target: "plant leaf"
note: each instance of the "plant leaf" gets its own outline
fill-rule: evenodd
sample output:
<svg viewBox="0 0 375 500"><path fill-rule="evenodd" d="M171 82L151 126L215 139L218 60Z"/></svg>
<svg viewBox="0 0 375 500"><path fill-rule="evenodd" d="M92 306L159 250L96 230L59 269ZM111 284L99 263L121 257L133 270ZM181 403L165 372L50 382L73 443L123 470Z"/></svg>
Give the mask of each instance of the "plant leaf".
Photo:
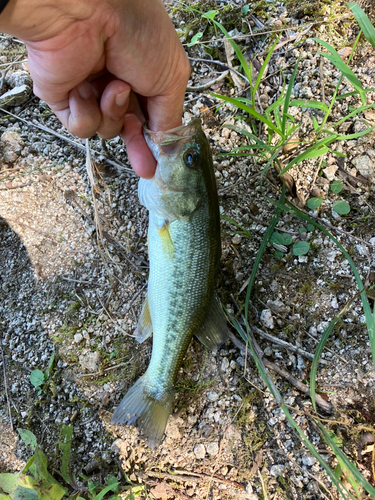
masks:
<svg viewBox="0 0 375 500"><path fill-rule="evenodd" d="M33 451L36 449L37 445L37 441L35 435L30 431L26 429L18 428L17 430L22 440L26 446L31 446L31 447Z"/></svg>
<svg viewBox="0 0 375 500"><path fill-rule="evenodd" d="M295 99L290 102L290 107L294 106L298 106L306 108L312 108L321 110L326 112L328 111L328 107L326 104L319 101L314 101L299 99Z"/></svg>
<svg viewBox="0 0 375 500"><path fill-rule="evenodd" d="M315 210L322 204L322 200L319 198L314 197L307 200L307 205L310 210Z"/></svg>
<svg viewBox="0 0 375 500"><path fill-rule="evenodd" d="M375 48L375 30L369 19L365 13L359 5L353 2L346 3L356 18L357 21L364 35L371 45Z"/></svg>
<svg viewBox="0 0 375 500"><path fill-rule="evenodd" d="M310 248L310 244L308 242L304 241L298 241L294 243L292 248L293 250L293 254L296 256L301 256L307 254Z"/></svg>
<svg viewBox="0 0 375 500"><path fill-rule="evenodd" d="M342 215L347 215L350 211L350 205L346 202L342 200L338 200L333 203L332 208L337 214Z"/></svg>
<svg viewBox="0 0 375 500"><path fill-rule="evenodd" d="M366 94L360 81L349 67L343 61L340 56L337 52L331 45L324 41L318 38L312 38L316 41L329 51L329 53L325 53L319 52L319 56L320 55L328 59L336 68L340 70L358 92L360 96L362 102L365 106L367 100L366 98Z"/></svg>
<svg viewBox="0 0 375 500"><path fill-rule="evenodd" d="M343 182L339 180L337 180L333 182L332 183L330 187L330 188L333 193L337 194L341 192L343 188Z"/></svg>
<svg viewBox="0 0 375 500"><path fill-rule="evenodd" d="M76 482L74 477L70 470L69 463L70 459L71 441L72 441L73 427L65 425L61 428L60 432L58 444L60 449L62 452L62 456L61 460L62 462L61 469L61 473L66 483L71 485Z"/></svg>
<svg viewBox="0 0 375 500"><path fill-rule="evenodd" d="M30 375L30 381L33 386L38 388L39 387L44 384L45 380L45 378L44 374L41 370L37 369L36 369L32 371Z"/></svg>
<svg viewBox="0 0 375 500"><path fill-rule="evenodd" d="M203 32L199 32L197 33L192 37L191 41L188 45L189 47L193 45L203 36Z"/></svg>

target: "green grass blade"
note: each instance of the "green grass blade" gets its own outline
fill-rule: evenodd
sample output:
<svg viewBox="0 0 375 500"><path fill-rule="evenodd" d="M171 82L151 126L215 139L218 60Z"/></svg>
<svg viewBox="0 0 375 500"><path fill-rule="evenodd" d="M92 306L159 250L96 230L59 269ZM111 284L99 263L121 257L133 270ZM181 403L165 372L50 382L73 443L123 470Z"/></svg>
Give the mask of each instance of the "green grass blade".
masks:
<svg viewBox="0 0 375 500"><path fill-rule="evenodd" d="M375 498L375 488L371 486L368 482L351 461L347 457L337 445L331 437L323 425L318 421L316 421L320 428L325 439L327 443L331 448L335 454L341 461L346 469L348 469L355 479L360 486L372 496L372 498Z"/></svg>
<svg viewBox="0 0 375 500"><path fill-rule="evenodd" d="M250 139L255 141L258 145L262 146L263 148L267 150L271 150L273 148L271 148L257 137L256 135L246 130L236 126L236 125L235 125L228 124L223 127L226 128L236 131L236 132L244 135Z"/></svg>
<svg viewBox="0 0 375 500"><path fill-rule="evenodd" d="M210 93L212 96L230 103L238 108L243 110L262 122L279 135L283 137L282 131L276 128L273 124L262 115L254 110L253 108L246 105L237 99L221 95L220 94Z"/></svg>
<svg viewBox="0 0 375 500"><path fill-rule="evenodd" d="M253 89L252 87L252 92L255 96L255 94L260 84L265 71L271 57L275 49L275 48L279 41L282 35L282 33L281 32L279 36L276 40L270 49L260 69L255 83Z"/></svg>
<svg viewBox="0 0 375 500"><path fill-rule="evenodd" d="M316 402L315 398L316 394L316 377L317 371L319 364L320 358L323 351L326 343L336 324L341 319L342 315L341 315L333 319L325 331L320 341L319 342L315 352L310 371L310 395L312 402L314 410L316 411Z"/></svg>
<svg viewBox="0 0 375 500"><path fill-rule="evenodd" d="M245 303L245 317L247 322L249 304L251 293L258 267L269 240L279 220L282 210L281 208L277 207L275 214L268 227L265 233L260 247L257 254L252 270L247 288ZM280 202L283 207L285 198L285 185L283 182L282 194L281 192Z"/></svg>
<svg viewBox="0 0 375 500"><path fill-rule="evenodd" d="M359 94L361 98L362 103L366 105L366 94L361 83L353 72L343 61L340 56L337 52L331 45L324 41L318 38L312 38L317 42L327 49L329 53L318 52L320 53L318 54L328 59L349 81Z"/></svg>
<svg viewBox="0 0 375 500"><path fill-rule="evenodd" d="M375 126L372 126L372 127L357 133L346 135L338 135L336 136L336 140L340 140L341 141L345 140L349 140L357 138L365 135L369 133L373 130L375 129Z"/></svg>
<svg viewBox="0 0 375 500"><path fill-rule="evenodd" d="M365 13L362 9L358 4L353 2L346 3L354 15L364 35L371 45L375 48L375 30L369 19Z"/></svg>
<svg viewBox="0 0 375 500"><path fill-rule="evenodd" d="M279 175L282 175L295 165L296 165L307 159L310 159L321 156L326 154L329 150L327 146L323 146L317 149L314 145L313 147L302 153L288 163L288 165L281 171Z"/></svg>
<svg viewBox="0 0 375 500"><path fill-rule="evenodd" d="M366 321L372 353L373 362L375 365L375 340L374 321L375 315L372 311L367 297L361 277L353 261L348 253L336 238L327 230L313 219L299 210L288 202L283 206L278 202L266 196L266 199L276 206L288 212L292 210L297 217L313 225L331 239L337 246L343 254L350 266L354 275L361 298Z"/></svg>
<svg viewBox="0 0 375 500"><path fill-rule="evenodd" d="M241 232L247 236L248 238L252 238L252 236L250 232L245 229L239 224L231 219L223 215L221 215L220 218L239 228Z"/></svg>
<svg viewBox="0 0 375 500"><path fill-rule="evenodd" d="M238 45L231 38L229 34L225 29L220 23L213 19L210 20L222 31L222 32L229 41L236 54L237 57L242 67L249 82L250 86L252 86L252 73L248 65L246 60L243 55Z"/></svg>
<svg viewBox="0 0 375 500"><path fill-rule="evenodd" d="M353 111L337 122L336 122L334 126L336 127L340 125L348 119L362 112L366 111L366 110L374 107L375 105L375 104L371 104L371 105L360 106Z"/></svg>
<svg viewBox="0 0 375 500"><path fill-rule="evenodd" d="M290 107L295 106L297 106L305 108L312 108L321 110L325 112L329 111L328 110L328 106L325 103L317 101L312 101L301 99L295 99L290 102Z"/></svg>
<svg viewBox="0 0 375 500"><path fill-rule="evenodd" d="M288 85L287 91L285 97L283 112L282 129L283 138L285 136L285 132L287 116L290 103L290 100L294 82L301 56L300 55L297 61L292 75Z"/></svg>
<svg viewBox="0 0 375 500"><path fill-rule="evenodd" d="M349 92L349 93L342 94L336 97L336 100L342 99L353 96L358 94L359 93L357 91ZM367 93L375 91L375 88L367 88L363 90L365 90L365 93Z"/></svg>

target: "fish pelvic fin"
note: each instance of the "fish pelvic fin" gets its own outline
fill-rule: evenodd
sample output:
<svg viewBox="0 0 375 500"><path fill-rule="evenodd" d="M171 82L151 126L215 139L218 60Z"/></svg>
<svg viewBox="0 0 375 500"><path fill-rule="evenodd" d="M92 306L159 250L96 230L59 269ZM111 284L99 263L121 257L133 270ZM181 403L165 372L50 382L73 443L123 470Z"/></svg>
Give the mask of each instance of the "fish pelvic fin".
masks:
<svg viewBox="0 0 375 500"><path fill-rule="evenodd" d="M153 449L161 443L173 403L174 395L174 391L172 390L157 399L147 384L147 371L130 389L116 409L111 420L111 424L122 425L135 425L143 432L145 440L149 447Z"/></svg>
<svg viewBox="0 0 375 500"><path fill-rule="evenodd" d="M219 299L216 294L214 294L205 320L195 335L199 341L211 351L215 353L228 338L228 332L227 321Z"/></svg>
<svg viewBox="0 0 375 500"><path fill-rule="evenodd" d="M149 305L148 295L147 294L144 302L138 322L134 335L135 339L140 343L141 343L151 336L153 329Z"/></svg>
<svg viewBox="0 0 375 500"><path fill-rule="evenodd" d="M163 224L160 229L159 227L157 228L158 232L160 238L163 251L166 257L170 258L173 256L174 250L174 245L169 229L169 222L165 220Z"/></svg>

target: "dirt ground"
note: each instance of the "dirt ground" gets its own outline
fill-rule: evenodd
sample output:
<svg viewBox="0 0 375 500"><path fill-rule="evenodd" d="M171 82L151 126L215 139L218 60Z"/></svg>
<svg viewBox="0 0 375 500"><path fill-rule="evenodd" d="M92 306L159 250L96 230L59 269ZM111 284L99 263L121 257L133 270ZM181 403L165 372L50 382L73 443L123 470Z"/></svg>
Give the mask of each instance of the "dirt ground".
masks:
<svg viewBox="0 0 375 500"><path fill-rule="evenodd" d="M83 142L66 132L45 104L32 95L24 45L4 35L0 39L0 65L5 72L2 93L26 84L15 106L8 102L0 111L0 473L21 471L31 452L20 440L16 428L31 429L49 460L51 472L59 470L58 438L62 424L73 426L71 469L103 484L110 473L125 482L123 471L136 486L134 498L187 499L302 499L339 498L329 479L296 435L260 377L254 362L240 344L230 341L214 356L193 339L179 374L175 404L162 445L152 452L133 428L110 426L111 414L127 390L146 369L151 355L151 339L140 345L132 337L145 295L148 271L147 242L147 213L137 200L137 178L129 168L125 148L120 138L103 142L96 136L90 142L99 172L100 193L96 199L105 238L104 248L98 244L94 223L93 200L86 172ZM375 371L361 302L352 270L336 245L319 230L299 232L306 224L289 213L282 213L276 230L311 243L307 255L296 257L289 248L281 259L269 244L259 266L250 305L249 318L264 359L279 369L270 373L297 423L333 469L338 462L319 434L307 393L312 354L329 322L350 304L327 342L318 371L317 386L322 398L318 413L345 453L374 487L374 454L367 436L375 436ZM276 210L263 195L278 200L282 191L275 171L261 182L264 163L252 157L235 158L221 155L247 143L244 137L224 125L239 123L246 128L245 115L214 98L209 92L246 96L246 89L232 77L218 78L226 68L196 59L228 61L221 35L215 32L208 21L178 2L165 2L178 33L192 61L192 76L186 96L184 121L199 116L212 147L221 214L233 222L222 221L222 261L217 292L228 311L236 315L244 306L247 282L264 235ZM281 67L288 82L298 57L302 56L293 91L295 99L329 100L340 74L319 54L312 38L318 36L338 49L350 49L359 30L343 2L315 2L315 7L263 0L242 11L246 1L229 2L195 2L196 9L217 9L222 23L256 65L262 63L272 35L284 25L280 41L288 40L273 54L259 91L259 107L264 109L276 99L282 86ZM308 213L307 198L321 196L324 203L309 215L331 232L348 251L366 285L375 283L375 132L330 146L343 155L332 154L302 162L291 170L289 199ZM350 65L365 88L375 87L375 55L371 45L362 40ZM313 116L320 120L319 110L294 108L294 118L301 126L296 137L301 142L313 131ZM352 134L375 124L375 111L370 109L343 123L340 133ZM45 370L53 353L56 363L40 391L29 382L33 369ZM361 103L356 96L343 99L333 112L335 121ZM350 214L338 217L331 204L338 199L349 202ZM343 180L344 190L336 195L329 188L333 180ZM197 32L203 32L198 44L187 46ZM351 92L351 86L344 79L339 92ZM368 289L369 304L374 307L374 290ZM375 92L368 92L368 104L375 103ZM246 235L233 221L251 234Z"/></svg>

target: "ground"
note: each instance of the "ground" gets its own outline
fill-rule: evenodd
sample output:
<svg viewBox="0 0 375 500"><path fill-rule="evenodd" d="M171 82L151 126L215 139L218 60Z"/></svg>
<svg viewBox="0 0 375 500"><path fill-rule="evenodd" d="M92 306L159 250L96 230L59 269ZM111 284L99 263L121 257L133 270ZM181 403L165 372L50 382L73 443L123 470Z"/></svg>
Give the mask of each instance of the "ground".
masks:
<svg viewBox="0 0 375 500"><path fill-rule="evenodd" d="M5 103L0 119L1 146L0 181L0 472L20 471L32 453L19 438L16 428L30 429L48 458L51 472L60 470L57 442L63 424L74 426L70 465L83 489L87 483L79 474L103 484L110 473L126 484L124 471L139 498L148 498L277 499L339 498L334 486L287 422L284 412L266 387L237 332L231 327L234 338L214 356L193 339L180 371L175 402L163 444L152 452L133 428L110 426L110 415L131 384L145 371L151 355L151 340L139 345L132 337L147 288L147 213L137 200L137 177L130 171L124 146L118 137L103 144L97 136L90 141L98 169L100 194L95 194L105 242L98 241L94 223L93 198L86 171L82 142L68 134L43 102L32 96L24 46L6 36L0 38L1 64L5 71L2 93L26 84L17 106ZM362 304L351 268L336 244L325 233L310 227L291 213L283 212L276 231L311 244L308 254L296 257L290 249L268 244L258 269L249 307L249 319L261 354L285 402L302 430L333 469L338 461L321 437L307 391L312 355L328 324L348 306L329 338L318 369L317 386L322 399L317 414L364 477L375 487L373 446L371 439L375 434L375 372ZM244 114L209 94L246 95L246 89L228 75L205 89L193 90L217 78L225 68L195 59L215 59L229 64L221 36L205 18L178 2L166 3L178 33L192 61L192 76L186 96L184 120L199 116L212 148L222 219L222 258L217 292L227 310L241 321L247 283L263 238L276 209L263 195L278 201L282 189L274 168L263 178L264 161L258 158L221 156L246 143L246 137L224 125L249 126ZM259 90L258 111L274 103L283 84L281 67L287 83L300 56L292 98L328 101L341 74L317 53L314 35L326 40L344 55L352 47L359 28L343 2L318 1L306 4L261 1L244 9L246 1L193 3L196 9L219 9L218 19L259 67L284 23L280 41L288 40L272 57ZM374 306L375 201L374 194L375 162L374 133L331 144L327 155L302 162L289 171L287 198L337 238L352 258L367 289L370 306ZM375 87L375 55L363 37L349 65L365 88ZM313 118L321 120L321 110L294 107L291 112L301 127L292 139L301 144L313 132ZM354 134L375 124L375 112L370 108L341 124L340 134ZM357 96L345 98L333 109L335 122L361 104ZM39 389L31 384L30 375L35 369L45 370L53 354L55 362ZM351 209L348 215L338 215L331 207L336 200L346 200ZM313 196L324 200L318 209L310 211L305 202ZM342 180L344 189L336 194L329 188L334 180ZM353 91L345 79L339 92ZM367 104L375 102L375 92L368 92ZM195 45L188 45L195 34L202 32ZM289 151L279 158L286 164Z"/></svg>

